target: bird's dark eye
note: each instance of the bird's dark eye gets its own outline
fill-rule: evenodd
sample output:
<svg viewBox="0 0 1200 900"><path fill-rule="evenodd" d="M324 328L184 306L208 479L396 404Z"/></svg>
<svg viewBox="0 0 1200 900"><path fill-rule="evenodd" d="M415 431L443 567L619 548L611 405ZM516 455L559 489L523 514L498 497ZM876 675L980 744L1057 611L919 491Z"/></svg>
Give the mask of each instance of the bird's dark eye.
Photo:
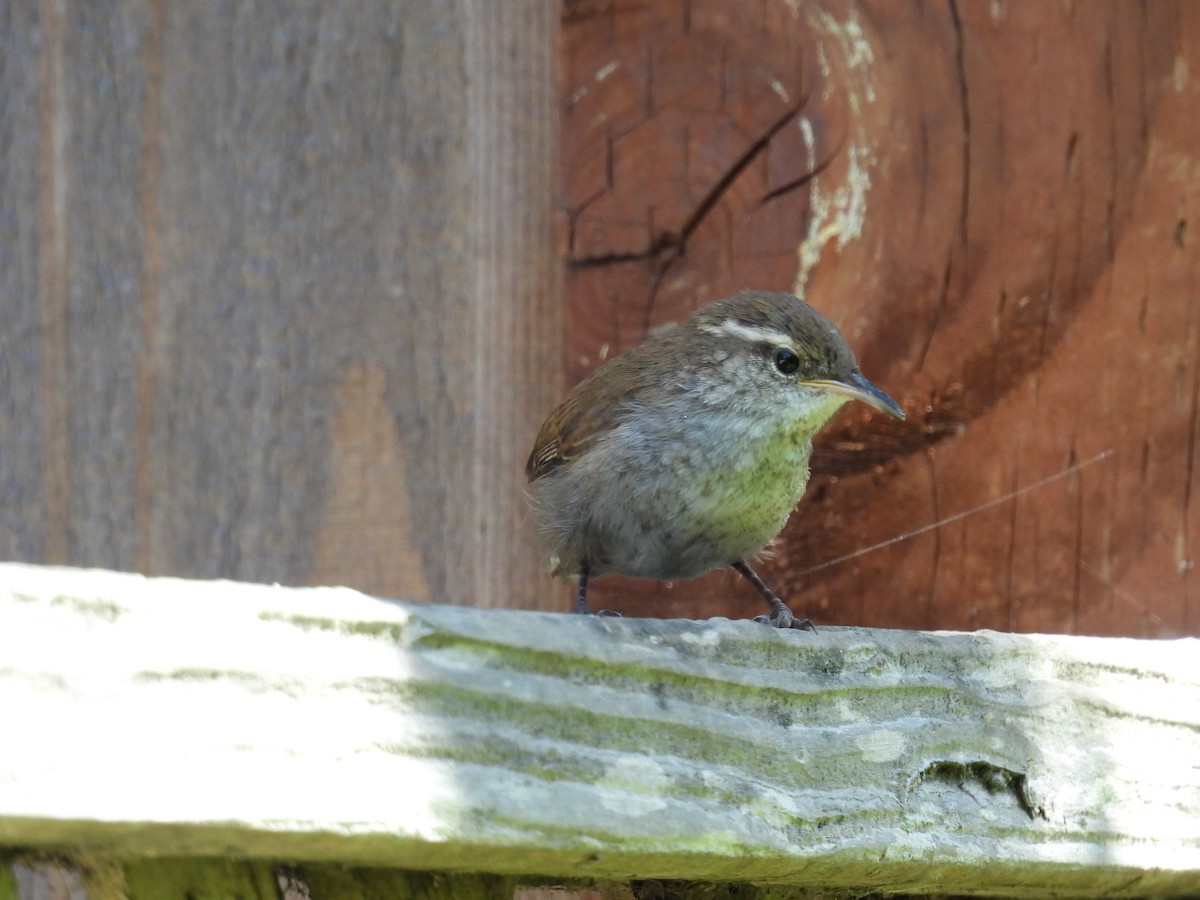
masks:
<svg viewBox="0 0 1200 900"><path fill-rule="evenodd" d="M789 349L784 347L780 347L775 350L773 356L774 364L778 371L786 375L794 374L798 369L800 365L800 360L796 353Z"/></svg>

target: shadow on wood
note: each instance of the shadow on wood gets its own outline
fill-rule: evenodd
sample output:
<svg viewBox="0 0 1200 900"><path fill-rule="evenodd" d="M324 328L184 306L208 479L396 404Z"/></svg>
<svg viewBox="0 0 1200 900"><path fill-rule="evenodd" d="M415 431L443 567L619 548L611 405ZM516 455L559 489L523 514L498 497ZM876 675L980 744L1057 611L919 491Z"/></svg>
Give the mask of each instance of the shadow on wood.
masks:
<svg viewBox="0 0 1200 900"><path fill-rule="evenodd" d="M160 857L319 863L538 878L734 881L850 890L1078 896L1184 893L1200 890L1200 683L1196 676L1197 642L839 629L783 633L750 622L611 619L388 602L343 589L300 589L148 578L107 572L0 565L0 700L15 727L0 758L0 844L121 861Z"/></svg>

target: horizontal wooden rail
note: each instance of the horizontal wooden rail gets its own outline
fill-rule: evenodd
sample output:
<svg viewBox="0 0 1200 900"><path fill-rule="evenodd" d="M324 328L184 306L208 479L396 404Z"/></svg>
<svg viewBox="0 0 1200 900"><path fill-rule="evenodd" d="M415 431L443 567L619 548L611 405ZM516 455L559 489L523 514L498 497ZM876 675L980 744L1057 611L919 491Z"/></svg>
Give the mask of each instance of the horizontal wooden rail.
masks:
<svg viewBox="0 0 1200 900"><path fill-rule="evenodd" d="M815 634L778 631L749 622L632 620L425 605L375 599L346 589L299 589L3 564L0 573L0 847L48 849L93 861L276 861L553 879L731 881L865 891L1114 896L1200 892L1200 642L823 628Z"/></svg>

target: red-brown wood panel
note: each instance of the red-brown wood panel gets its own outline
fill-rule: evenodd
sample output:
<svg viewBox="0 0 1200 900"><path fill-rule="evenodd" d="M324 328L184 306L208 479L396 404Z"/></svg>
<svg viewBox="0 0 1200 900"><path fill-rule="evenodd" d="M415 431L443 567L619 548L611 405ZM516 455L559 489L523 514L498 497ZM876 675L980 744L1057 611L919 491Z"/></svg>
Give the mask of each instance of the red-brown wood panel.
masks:
<svg viewBox="0 0 1200 900"><path fill-rule="evenodd" d="M904 404L910 419L900 424L856 404L843 410L819 440L808 493L762 570L774 589L819 623L1160 635L1200 632L1200 605L1193 568L1200 526L1192 491L1200 365L1195 208L1200 199L1200 11L1185 4L665 2L613 2L566 3L562 34L562 246L567 262L563 365L572 383L655 327L745 286L798 291L842 326L868 375ZM690 617L757 614L759 599L730 572L669 586L605 577L592 586L595 602L636 614Z"/></svg>

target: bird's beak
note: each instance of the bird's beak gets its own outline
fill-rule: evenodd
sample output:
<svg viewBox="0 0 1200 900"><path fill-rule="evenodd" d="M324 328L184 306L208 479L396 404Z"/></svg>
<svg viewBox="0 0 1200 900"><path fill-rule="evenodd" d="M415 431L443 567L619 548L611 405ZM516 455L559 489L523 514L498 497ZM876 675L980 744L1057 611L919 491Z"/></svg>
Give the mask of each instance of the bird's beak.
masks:
<svg viewBox="0 0 1200 900"><path fill-rule="evenodd" d="M902 420L906 418L904 411L892 398L865 378L859 371L855 370L840 380L825 379L806 382L815 387L832 392L839 393L864 402L876 409Z"/></svg>

